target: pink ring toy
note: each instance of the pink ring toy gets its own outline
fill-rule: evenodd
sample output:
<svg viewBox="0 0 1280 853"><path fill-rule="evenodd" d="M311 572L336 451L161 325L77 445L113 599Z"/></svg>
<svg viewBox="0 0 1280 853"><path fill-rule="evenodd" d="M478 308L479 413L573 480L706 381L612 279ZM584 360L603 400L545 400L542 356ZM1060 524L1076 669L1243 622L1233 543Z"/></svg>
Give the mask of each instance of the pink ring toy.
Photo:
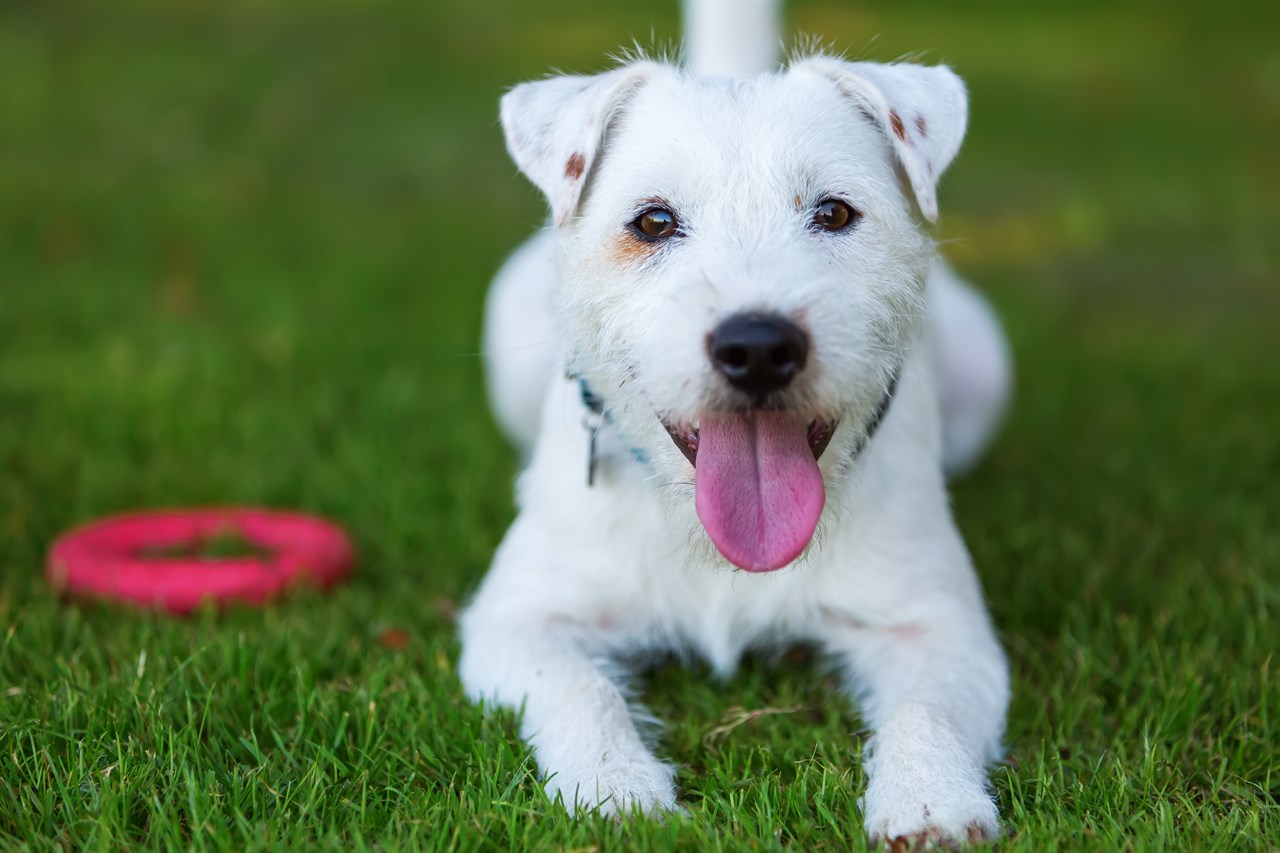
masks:
<svg viewBox="0 0 1280 853"><path fill-rule="evenodd" d="M54 543L48 558L47 577L56 589L73 595L127 602L179 614L190 613L204 602L262 604L294 584L307 583L325 590L344 578L353 567L354 552L347 534L329 522L299 514L252 509L226 508L184 511L180 510L123 515L96 521L68 533ZM263 555L216 557L175 555L162 552L193 549L227 536L239 538Z"/></svg>

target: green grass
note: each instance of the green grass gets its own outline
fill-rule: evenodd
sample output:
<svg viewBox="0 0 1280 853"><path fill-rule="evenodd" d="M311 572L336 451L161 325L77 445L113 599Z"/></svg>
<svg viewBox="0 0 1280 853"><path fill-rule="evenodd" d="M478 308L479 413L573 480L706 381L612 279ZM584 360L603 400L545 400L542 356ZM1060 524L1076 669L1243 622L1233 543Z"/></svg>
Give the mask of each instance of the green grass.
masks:
<svg viewBox="0 0 1280 853"><path fill-rule="evenodd" d="M545 849L860 849L860 723L813 663L753 660L725 686L702 668L661 667L645 683L645 699L667 723L660 752L678 762L687 820L570 822L545 800L510 716L487 718L463 701L455 675L454 609L477 583L510 515L511 458L484 411L476 343L484 286L503 256L541 220L542 204L505 158L494 114L501 88L555 66L586 71L633 37L675 37L675 4L319 3L52 3L0 1L0 849L264 848ZM1010 849L1278 849L1280 830L1280 375L1276 356L1280 258L1280 17L1275 4L853 5L796 1L789 22L875 59L921 50L958 68L973 90L972 134L941 195L947 253L997 301L1017 348L1020 394L1007 431L984 467L955 487L955 503L1014 667L1008 762L993 773ZM58 532L95 516L140 507L232 503L301 508L340 520L359 540L359 573L329 597L301 594L271 607L178 619L58 601L40 577L45 550Z"/></svg>

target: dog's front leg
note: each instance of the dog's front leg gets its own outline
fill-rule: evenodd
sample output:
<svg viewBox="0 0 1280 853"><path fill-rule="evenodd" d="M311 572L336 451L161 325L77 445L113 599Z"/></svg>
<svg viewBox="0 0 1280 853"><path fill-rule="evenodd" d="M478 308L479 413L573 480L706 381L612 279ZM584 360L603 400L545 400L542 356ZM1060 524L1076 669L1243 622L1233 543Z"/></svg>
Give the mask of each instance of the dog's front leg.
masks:
<svg viewBox="0 0 1280 853"><path fill-rule="evenodd" d="M548 623L538 628L489 623L473 610L464 628L460 673L467 692L474 699L483 699L522 710L521 735L532 746L551 798L560 794L568 811L597 808L604 814L675 809L674 769L658 760L642 742L621 690L566 627Z"/></svg>
<svg viewBox="0 0 1280 853"><path fill-rule="evenodd" d="M466 692L474 700L483 700L522 710L521 735L533 748L550 797L560 794L568 811L597 808L605 814L675 810L674 768L658 760L641 740L622 690L611 675L611 667L585 625L583 612L569 618L553 609L537 610L538 592L497 567L462 618L462 652L458 669Z"/></svg>
<svg viewBox="0 0 1280 853"><path fill-rule="evenodd" d="M998 833L998 812L987 787L987 765L999 757L1009 690L1007 666L977 593L928 600L917 598L893 619L829 612L831 648L847 662L852 684L873 733L866 751L867 787L863 804L866 829L873 840L955 844L994 838Z"/></svg>

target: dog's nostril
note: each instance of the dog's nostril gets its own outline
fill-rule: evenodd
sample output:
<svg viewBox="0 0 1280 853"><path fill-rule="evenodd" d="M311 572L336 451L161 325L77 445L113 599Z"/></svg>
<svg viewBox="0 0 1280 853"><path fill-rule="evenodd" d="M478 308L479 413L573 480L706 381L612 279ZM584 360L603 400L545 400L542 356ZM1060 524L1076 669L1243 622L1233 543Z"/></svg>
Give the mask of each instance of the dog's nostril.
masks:
<svg viewBox="0 0 1280 853"><path fill-rule="evenodd" d="M749 366L750 357L747 348L740 346L727 346L721 348L717 354L717 361L725 367L736 368L745 368Z"/></svg>
<svg viewBox="0 0 1280 853"><path fill-rule="evenodd" d="M732 385L758 399L786 386L804 367L808 351L808 342L805 333L794 323L780 316L763 314L742 314L731 317L720 324L712 334L709 344L709 353L714 366Z"/></svg>
<svg viewBox="0 0 1280 853"><path fill-rule="evenodd" d="M789 345L783 345L774 349L771 354L771 362L775 367L782 368L793 369L798 359L798 355L795 349Z"/></svg>

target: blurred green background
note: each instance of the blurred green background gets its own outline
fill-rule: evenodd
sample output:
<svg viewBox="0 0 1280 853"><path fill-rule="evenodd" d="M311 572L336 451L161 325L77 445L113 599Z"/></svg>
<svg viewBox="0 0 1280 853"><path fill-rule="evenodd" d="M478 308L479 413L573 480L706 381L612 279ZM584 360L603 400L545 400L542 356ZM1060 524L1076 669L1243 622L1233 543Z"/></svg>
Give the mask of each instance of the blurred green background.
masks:
<svg viewBox="0 0 1280 853"><path fill-rule="evenodd" d="M486 283L505 255L542 222L543 204L504 155L495 106L502 89L550 70L599 71L618 47L678 42L676 3L0 1L0 848L172 846L491 848L654 846L828 849L859 847L859 722L812 663L749 664L740 679L717 687L702 669L659 668L645 698L669 725L659 749L678 763L689 819L665 824L566 820L547 807L509 717L487 720L460 700L451 615L479 579L511 513L512 459L484 409L477 338ZM1280 3L840 3L797 0L787 6L788 34L813 33L861 58L949 62L971 87L971 132L940 193L945 253L997 303L1014 343L1020 388L1008 429L982 468L955 486L955 504L1015 669L1009 760L994 777L1013 848L1280 845L1279 698L1272 654L1280 647L1280 348ZM57 601L40 579L45 548L59 531L100 514L151 506L228 503L295 507L332 516L355 532L362 557L357 576L333 595L182 621ZM720 733L736 712L779 710Z"/></svg>

